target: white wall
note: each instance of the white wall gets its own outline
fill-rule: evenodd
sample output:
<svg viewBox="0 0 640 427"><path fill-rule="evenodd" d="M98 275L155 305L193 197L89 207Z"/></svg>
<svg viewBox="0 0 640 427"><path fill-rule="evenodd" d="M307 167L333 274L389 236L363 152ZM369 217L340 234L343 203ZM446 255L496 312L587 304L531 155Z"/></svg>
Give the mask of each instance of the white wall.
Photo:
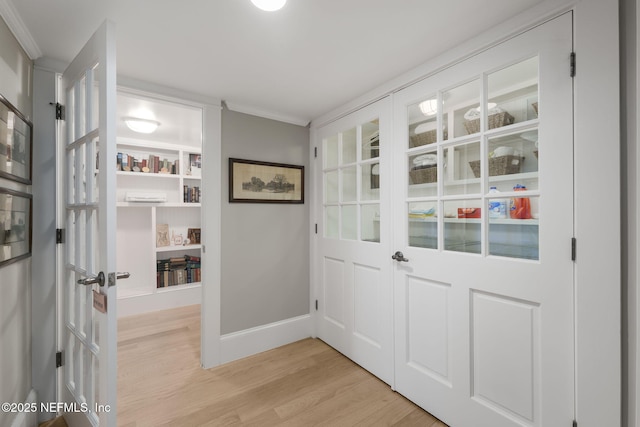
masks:
<svg viewBox="0 0 640 427"><path fill-rule="evenodd" d="M31 289L31 258L26 259L0 268L0 402L20 403L25 401L31 388L31 311L30 307ZM31 97L32 89L32 63L13 36L4 21L0 18L0 94L31 120L32 112ZM0 186L24 192L30 192L30 187L0 178ZM10 425L16 414L0 412L0 426Z"/></svg>

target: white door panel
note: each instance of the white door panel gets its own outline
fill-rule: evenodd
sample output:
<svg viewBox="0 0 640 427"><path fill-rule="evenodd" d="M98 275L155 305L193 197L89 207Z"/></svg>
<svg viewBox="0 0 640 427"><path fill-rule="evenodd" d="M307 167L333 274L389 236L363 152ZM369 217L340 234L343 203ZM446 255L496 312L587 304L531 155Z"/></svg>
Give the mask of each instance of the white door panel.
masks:
<svg viewBox="0 0 640 427"><path fill-rule="evenodd" d="M566 14L397 93L394 97L394 243L408 261L396 263L394 284L395 354L396 389L452 426L533 426L570 425L574 415L573 306L574 298L571 241L573 234L573 185L572 80L569 74L569 58L572 47L571 14ZM438 111L431 116L431 105Z"/></svg>
<svg viewBox="0 0 640 427"><path fill-rule="evenodd" d="M387 145L390 139L390 101L388 97L318 131L318 164L316 179L321 184L317 202L319 222L318 233L318 264L319 276L317 329L319 337L344 354L388 383L392 383L392 307L389 303L392 297L392 282L390 252L391 239L388 226L390 222L389 173L390 159Z"/></svg>
<svg viewBox="0 0 640 427"><path fill-rule="evenodd" d="M61 193L59 199L59 222L66 232L59 262L59 292L61 302L58 309L59 347L64 351L64 364L61 369L59 384L59 400L66 402L67 420L71 425L116 426L116 361L115 226L116 222L115 197L115 108L116 84L115 61L115 29L113 23L105 22L96 32L63 74L61 87L66 113L60 129L58 170ZM106 299L106 314L94 309L94 292Z"/></svg>

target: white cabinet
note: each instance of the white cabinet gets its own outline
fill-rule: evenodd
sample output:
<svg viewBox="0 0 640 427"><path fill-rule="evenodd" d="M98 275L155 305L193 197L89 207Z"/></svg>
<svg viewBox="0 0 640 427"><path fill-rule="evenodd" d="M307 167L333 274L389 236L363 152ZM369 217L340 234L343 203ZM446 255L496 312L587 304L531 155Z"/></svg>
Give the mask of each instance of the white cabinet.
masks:
<svg viewBox="0 0 640 427"><path fill-rule="evenodd" d="M169 120L191 113L197 118L192 121L182 120L178 123L162 123L157 132L149 135L134 135L123 128L119 131L117 144L118 160L116 203L118 211L117 243L118 247L117 262L118 270L130 272L130 279L118 283L118 316L124 316L180 306L200 303L202 270L201 265L201 200L202 196L201 173L202 142L199 138L175 139L178 134L199 136L201 131L201 112L189 110L185 113L183 105L171 105L165 101L155 106L160 113L165 112ZM167 132L188 123L199 128L194 132L190 129L174 132L171 137ZM121 104L130 105L132 101L126 98Z"/></svg>

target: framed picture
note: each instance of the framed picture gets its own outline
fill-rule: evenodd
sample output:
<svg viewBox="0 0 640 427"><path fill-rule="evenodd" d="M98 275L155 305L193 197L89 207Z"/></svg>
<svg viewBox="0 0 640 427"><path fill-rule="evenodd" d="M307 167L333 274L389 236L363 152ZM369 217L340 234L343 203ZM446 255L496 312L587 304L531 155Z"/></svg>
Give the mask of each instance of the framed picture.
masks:
<svg viewBox="0 0 640 427"><path fill-rule="evenodd" d="M201 242L201 229L199 228L188 228L187 233L187 239L189 240L190 244L200 244Z"/></svg>
<svg viewBox="0 0 640 427"><path fill-rule="evenodd" d="M304 166L291 165L229 158L229 201L238 203L279 203L304 204Z"/></svg>
<svg viewBox="0 0 640 427"><path fill-rule="evenodd" d="M32 210L32 196L29 194L11 190L4 188L0 188L0 267L31 256L32 238L32 218L31 214Z"/></svg>
<svg viewBox="0 0 640 427"><path fill-rule="evenodd" d="M170 246L169 228L168 224L156 224L156 247L161 247Z"/></svg>
<svg viewBox="0 0 640 427"><path fill-rule="evenodd" d="M32 124L15 108L7 101L4 97L0 96L0 177L20 182L26 184L31 184L32 140Z"/></svg>

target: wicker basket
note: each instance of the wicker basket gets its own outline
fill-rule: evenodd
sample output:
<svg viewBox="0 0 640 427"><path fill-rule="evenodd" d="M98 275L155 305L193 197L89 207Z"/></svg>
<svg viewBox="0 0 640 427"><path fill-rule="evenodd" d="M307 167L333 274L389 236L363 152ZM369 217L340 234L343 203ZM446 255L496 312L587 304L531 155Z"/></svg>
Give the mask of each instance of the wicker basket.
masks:
<svg viewBox="0 0 640 427"><path fill-rule="evenodd" d="M489 158L489 176L496 176L514 174L520 172L521 166L524 160L524 157L509 155L504 156ZM469 164L476 178L481 177L480 160L475 161L470 161Z"/></svg>
<svg viewBox="0 0 640 427"><path fill-rule="evenodd" d="M432 130L428 131L418 134L410 136L410 148L415 147L431 144L437 142L437 128ZM448 134L446 128L443 132L443 138L445 141L448 137Z"/></svg>
<svg viewBox="0 0 640 427"><path fill-rule="evenodd" d="M430 167L413 168L409 171L410 179L410 184L415 184L430 183L437 182L437 166L432 166Z"/></svg>
<svg viewBox="0 0 640 427"><path fill-rule="evenodd" d="M501 127L507 125L513 124L515 118L508 113L508 112L505 111L488 116L488 129L492 129ZM472 134L476 133L480 131L480 118L472 120L465 120L464 124L468 134Z"/></svg>

